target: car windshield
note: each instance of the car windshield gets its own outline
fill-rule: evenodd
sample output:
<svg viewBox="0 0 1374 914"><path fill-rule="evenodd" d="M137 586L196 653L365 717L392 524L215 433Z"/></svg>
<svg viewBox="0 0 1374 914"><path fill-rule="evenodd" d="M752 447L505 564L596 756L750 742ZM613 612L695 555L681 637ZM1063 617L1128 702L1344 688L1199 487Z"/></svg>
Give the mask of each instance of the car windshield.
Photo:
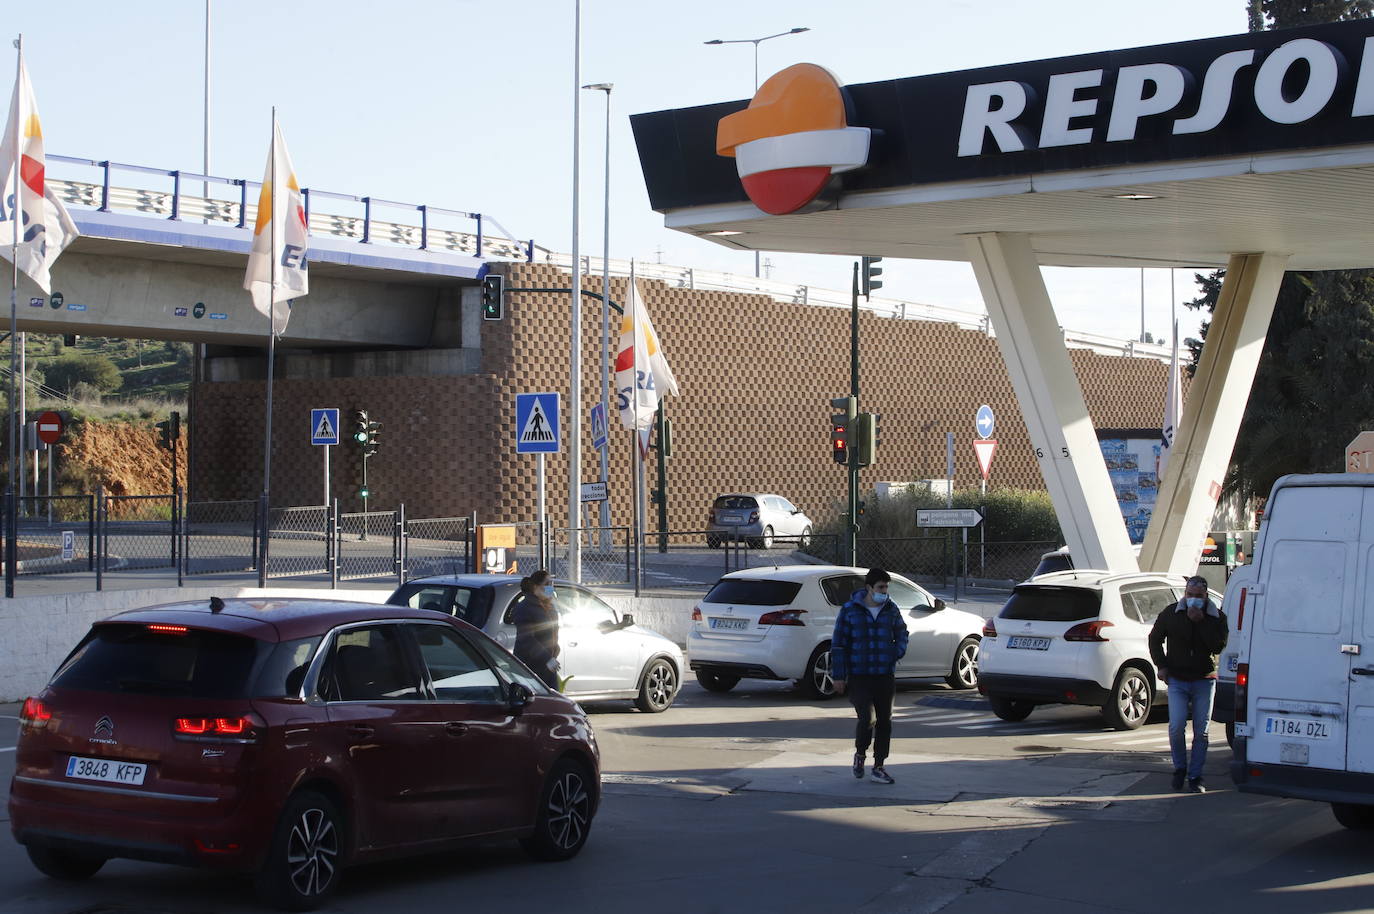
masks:
<svg viewBox="0 0 1374 914"><path fill-rule="evenodd" d="M715 501L713 507L716 509L756 509L758 505L756 500L753 496L735 495L718 497Z"/></svg>
<svg viewBox="0 0 1374 914"><path fill-rule="evenodd" d="M1000 617L1004 619L1056 622L1068 622L1094 618L1100 613L1101 592L1093 589L1078 587L1035 586L1031 587L1017 587L1001 611Z"/></svg>
<svg viewBox="0 0 1374 914"><path fill-rule="evenodd" d="M706 596L704 602L743 605L773 606L790 604L800 591L801 585L796 582L761 579L732 579L726 578L719 581Z"/></svg>
<svg viewBox="0 0 1374 914"><path fill-rule="evenodd" d="M96 626L59 669L52 682L55 687L107 692L118 692L198 698L247 698L258 662L271 654L275 644L236 634L168 626L159 631L147 624L109 623ZM290 658L283 655L283 665Z"/></svg>

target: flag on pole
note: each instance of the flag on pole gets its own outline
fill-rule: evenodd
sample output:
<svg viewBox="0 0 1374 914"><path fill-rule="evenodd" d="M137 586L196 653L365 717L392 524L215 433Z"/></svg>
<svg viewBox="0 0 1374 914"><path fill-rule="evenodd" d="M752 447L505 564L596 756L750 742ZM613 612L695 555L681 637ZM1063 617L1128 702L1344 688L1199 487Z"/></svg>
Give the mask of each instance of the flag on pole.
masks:
<svg viewBox="0 0 1374 914"><path fill-rule="evenodd" d="M621 420L624 427L645 431L652 426L660 395L679 395L678 385L665 357L636 284L632 279L622 319L619 347L615 362L615 379Z"/></svg>
<svg viewBox="0 0 1374 914"><path fill-rule="evenodd" d="M1156 477L1162 479L1168 462L1172 454L1176 433L1182 410L1179 360L1178 325L1176 320L1173 327L1173 346L1161 433L1161 445Z"/></svg>
<svg viewBox="0 0 1374 914"><path fill-rule="evenodd" d="M80 234L66 209L45 183L45 157L42 131L35 98L21 52L15 86L4 136L0 144L0 254L11 260L47 294L51 291L50 267L58 256ZM18 243L14 244L15 209L18 213ZM19 164L16 183L16 160Z"/></svg>
<svg viewBox="0 0 1374 914"><path fill-rule="evenodd" d="M308 294L308 236L303 196L287 151L280 126L274 122L273 138L266 171L258 202L253 242L243 287L251 292L255 308L265 316L270 315L274 334L284 333L290 314L289 300Z"/></svg>

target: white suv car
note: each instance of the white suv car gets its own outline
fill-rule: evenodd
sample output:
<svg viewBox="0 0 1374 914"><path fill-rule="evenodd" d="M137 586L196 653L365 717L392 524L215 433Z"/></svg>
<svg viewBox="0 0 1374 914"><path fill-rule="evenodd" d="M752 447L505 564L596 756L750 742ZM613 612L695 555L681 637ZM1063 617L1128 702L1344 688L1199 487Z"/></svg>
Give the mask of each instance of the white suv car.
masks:
<svg viewBox="0 0 1374 914"><path fill-rule="evenodd" d="M694 609L687 644L688 661L699 682L709 691L726 692L742 679L795 680L810 697L827 698L836 694L830 672L830 642L838 610L864 583L866 569L842 566L799 565L756 568L724 575ZM890 599L901 609L910 635L907 653L897 666L897 678L944 678L953 689L971 689L978 685L979 641L983 620L977 615L948 607L921 587L893 573L889 590Z"/></svg>
<svg viewBox="0 0 1374 914"><path fill-rule="evenodd" d="M1038 704L1061 703L1100 706L1109 725L1121 730L1137 729L1145 722L1153 705L1164 703L1165 684L1158 680L1149 652L1148 636L1155 619L1162 610L1182 597L1186 578L1178 575L1080 570L1041 575L1017 586L997 617L988 619L983 631L978 690L987 696L997 717L1010 721L1024 720ZM1222 596L1210 591L1212 602L1221 607Z"/></svg>

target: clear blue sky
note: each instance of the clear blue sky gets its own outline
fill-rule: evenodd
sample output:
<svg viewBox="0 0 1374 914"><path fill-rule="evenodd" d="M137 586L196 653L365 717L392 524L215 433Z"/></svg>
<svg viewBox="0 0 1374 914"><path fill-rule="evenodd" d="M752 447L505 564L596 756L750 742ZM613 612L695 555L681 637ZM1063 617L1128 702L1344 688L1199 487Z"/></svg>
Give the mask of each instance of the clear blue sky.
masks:
<svg viewBox="0 0 1374 914"><path fill-rule="evenodd" d="M572 248L573 0L528 0L512 3L466 0L296 0L211 0L211 173L260 180L267 152L271 107L276 104L296 170L307 187L492 214L515 234L564 253ZM1246 28L1244 0L1037 0L852 0L843 4L813 0L695 0L689 3L582 0L582 83L612 82L611 256L752 274L753 257L663 229L661 216L649 209L627 115L751 96L754 53L750 45L705 46L709 38L752 38L806 25L811 31L767 41L760 48L760 78L801 60L821 64L853 83L1238 33ZM48 0L9 7L4 22L23 37L50 153L198 171L201 164L205 0ZM1140 271L1051 269L1046 274L1063 325L1127 338L1140 332ZM981 302L968 265L888 260L885 294L981 311ZM581 239L584 252L601 252L605 107L601 92L582 94ZM848 259L767 254L774 279L847 289ZM1167 334L1170 307L1168 271L1146 271L1146 330ZM1191 273L1178 271L1178 299L1192 298ZM1180 307L1185 335L1195 332L1196 318Z"/></svg>

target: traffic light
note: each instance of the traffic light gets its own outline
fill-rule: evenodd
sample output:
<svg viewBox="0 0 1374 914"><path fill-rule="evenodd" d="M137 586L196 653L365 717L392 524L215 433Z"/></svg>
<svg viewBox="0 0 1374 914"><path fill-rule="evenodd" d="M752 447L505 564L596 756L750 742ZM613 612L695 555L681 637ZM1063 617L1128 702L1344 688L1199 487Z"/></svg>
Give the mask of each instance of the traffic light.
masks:
<svg viewBox="0 0 1374 914"><path fill-rule="evenodd" d="M830 444L835 462L844 465L848 463L850 430L856 417L857 399L852 396L834 398L830 401L833 408L844 410L842 414L832 416L830 424Z"/></svg>
<svg viewBox="0 0 1374 914"><path fill-rule="evenodd" d="M173 411L170 413L169 426L169 436L172 442L178 441L181 436L181 417L179 411Z"/></svg>
<svg viewBox="0 0 1374 914"><path fill-rule="evenodd" d="M875 277L882 276L883 268L874 265L880 262L884 258L875 256L863 256L862 260L861 277L861 289L866 299L871 296L872 291L882 288L883 282Z"/></svg>
<svg viewBox="0 0 1374 914"><path fill-rule="evenodd" d="M381 423L376 421L367 421L366 434L364 445L366 455L371 456L375 454L378 448L378 439Z"/></svg>
<svg viewBox="0 0 1374 914"><path fill-rule="evenodd" d="M504 309L503 289L504 283L504 277L499 274L489 273L483 278L481 288L481 305L483 320L496 321L503 319Z"/></svg>
<svg viewBox="0 0 1374 914"><path fill-rule="evenodd" d="M856 465L861 467L873 464L875 460L877 441L877 415L872 413L859 413L856 418L854 435L852 436Z"/></svg>
<svg viewBox="0 0 1374 914"><path fill-rule="evenodd" d="M366 486L362 486L359 490L359 496L364 499L368 498L370 494L370 489Z"/></svg>
<svg viewBox="0 0 1374 914"><path fill-rule="evenodd" d="M170 426L170 421L165 420L155 424L159 432L159 444L162 448L170 450L173 448Z"/></svg>
<svg viewBox="0 0 1374 914"><path fill-rule="evenodd" d="M367 410L354 410L354 431L352 436L355 442L361 445L366 445L368 438L369 424L369 418Z"/></svg>

